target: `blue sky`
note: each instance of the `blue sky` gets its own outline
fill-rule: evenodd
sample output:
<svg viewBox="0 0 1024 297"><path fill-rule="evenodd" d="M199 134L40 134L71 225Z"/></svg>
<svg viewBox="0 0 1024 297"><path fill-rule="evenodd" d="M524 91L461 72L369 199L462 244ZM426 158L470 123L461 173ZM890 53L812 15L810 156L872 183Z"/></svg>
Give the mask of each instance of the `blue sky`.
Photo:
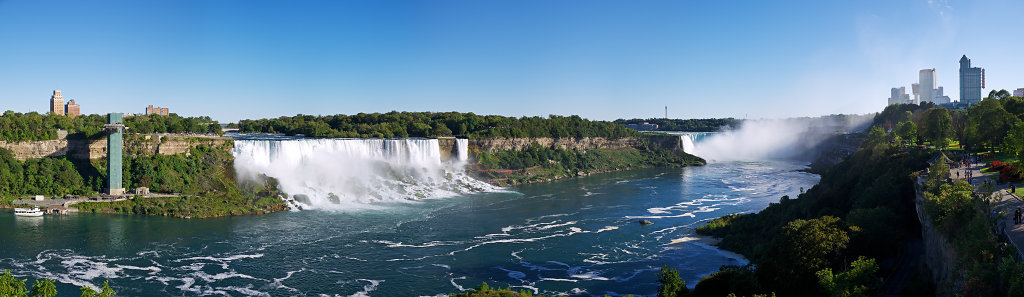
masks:
<svg viewBox="0 0 1024 297"><path fill-rule="evenodd" d="M289 115L401 111L456 111L517 116L577 114L590 119L661 117L667 104L671 118L739 117L762 118L874 112L883 109L892 86L911 86L922 68L937 68L939 84L954 101L958 99L957 61L964 53L987 72L987 90L1024 88L1024 57L1021 53L1024 29L1012 12L1024 11L1024 1L815 1L793 2L743 1L443 1L16 1L0 0L0 110L45 112L52 89L61 89L66 99L76 99L84 113L142 112L147 104L162 105L183 116L209 115L221 121Z"/></svg>

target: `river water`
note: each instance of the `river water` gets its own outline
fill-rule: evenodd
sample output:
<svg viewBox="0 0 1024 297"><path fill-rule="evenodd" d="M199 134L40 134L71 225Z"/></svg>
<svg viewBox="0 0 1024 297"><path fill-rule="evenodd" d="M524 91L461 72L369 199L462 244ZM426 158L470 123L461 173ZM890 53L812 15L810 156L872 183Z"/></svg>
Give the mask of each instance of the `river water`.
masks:
<svg viewBox="0 0 1024 297"><path fill-rule="evenodd" d="M57 279L62 296L78 296L76 285L100 285L108 279L121 296L193 296L198 295L253 296L432 296L463 291L487 281L488 285L526 289L541 293L585 296L632 294L650 295L656 293L656 272L663 264L678 269L689 285L722 265L747 263L742 257L712 247L695 238L692 230L707 220L730 213L759 211L784 195L796 196L800 188L808 188L817 182L818 176L796 171L805 166L801 162L717 162L701 167L627 171L505 189L430 199L372 202L358 209L302 210L265 215L196 220L158 217L84 214L35 218L15 217L8 212L0 216L0 269L11 269L18 277ZM655 224L642 227L636 220L649 219Z"/></svg>

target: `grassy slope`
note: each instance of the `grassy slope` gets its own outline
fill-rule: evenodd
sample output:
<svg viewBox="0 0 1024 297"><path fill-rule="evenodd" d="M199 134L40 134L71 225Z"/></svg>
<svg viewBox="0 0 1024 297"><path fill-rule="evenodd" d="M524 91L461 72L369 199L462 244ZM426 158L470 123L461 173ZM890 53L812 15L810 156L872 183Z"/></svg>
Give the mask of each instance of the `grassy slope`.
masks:
<svg viewBox="0 0 1024 297"><path fill-rule="evenodd" d="M114 202L92 202L80 203L75 206L85 212L157 215L194 218L216 217L232 215L257 214L286 210L287 206L278 197L278 192L273 182L258 184L240 184L236 181L233 166L233 158L227 150L199 146L191 149L189 155L181 154L170 156L157 155L151 156L139 156L125 162L126 167L133 166L134 175L127 175L132 187L145 186L154 191L174 192L181 193L182 197L158 197L148 198L142 197L131 200ZM101 172L105 171L103 162L96 162L96 167Z"/></svg>

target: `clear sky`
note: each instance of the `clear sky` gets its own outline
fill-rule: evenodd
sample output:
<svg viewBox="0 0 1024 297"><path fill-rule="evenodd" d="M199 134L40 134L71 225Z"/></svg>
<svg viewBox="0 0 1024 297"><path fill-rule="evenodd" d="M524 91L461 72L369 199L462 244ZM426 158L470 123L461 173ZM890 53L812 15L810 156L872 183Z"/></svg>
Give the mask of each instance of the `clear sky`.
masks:
<svg viewBox="0 0 1024 297"><path fill-rule="evenodd" d="M0 110L47 112L51 90L62 89L65 99L76 99L84 113L141 112L150 103L186 116L209 115L222 122L285 115L404 111L455 111L514 116L559 114L598 119L662 117L666 105L672 118L738 117L761 118L875 112L883 109L891 87L914 84L921 68L937 68L938 83L953 100L958 100L958 60L964 53L987 72L986 90L1024 88L1024 26L1015 15L1024 9L1024 1L706 1L445 0L403 1L353 0L323 1L0 1Z"/></svg>

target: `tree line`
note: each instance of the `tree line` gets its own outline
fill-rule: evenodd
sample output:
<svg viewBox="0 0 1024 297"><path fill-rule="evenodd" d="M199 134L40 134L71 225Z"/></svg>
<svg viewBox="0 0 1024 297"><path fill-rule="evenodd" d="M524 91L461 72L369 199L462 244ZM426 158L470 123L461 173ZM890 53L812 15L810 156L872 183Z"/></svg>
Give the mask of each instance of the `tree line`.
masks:
<svg viewBox="0 0 1024 297"><path fill-rule="evenodd" d="M623 125L649 123L658 125L657 131L673 131L696 132L715 132L719 131L725 127L738 127L742 120L731 118L688 119L648 118L650 119L619 119L614 121L614 123Z"/></svg>
<svg viewBox="0 0 1024 297"><path fill-rule="evenodd" d="M0 141L28 141L51 140L58 138L58 130L63 130L69 133L68 137L75 138L92 138L102 135L104 126L107 121L106 116L94 114L71 117L32 112L28 113L18 113L7 110L0 118ZM129 133L193 133L222 134L220 125L208 117L181 117L176 114L171 114L167 116L153 115L132 116L124 117L123 121Z"/></svg>
<svg viewBox="0 0 1024 297"><path fill-rule="evenodd" d="M574 116L522 117L518 118L493 115L477 115L473 113L445 112L401 112L394 111L386 113L361 113L353 115L329 115L325 116L299 115L272 119L242 120L238 125L241 133L280 133L288 135L304 135L308 137L357 138L430 137L458 136L470 138L519 137L608 137L613 138L639 135L636 131L614 123L605 121L593 121Z"/></svg>
<svg viewBox="0 0 1024 297"><path fill-rule="evenodd" d="M908 144L929 144L942 149L954 143L973 151L983 151L1002 150L1011 154L1024 157L1024 98L1011 96L1007 90L991 91L985 99L965 110L951 110L928 103L917 105L890 105L876 117L874 124L895 133L900 137L896 141Z"/></svg>
<svg viewBox="0 0 1024 297"><path fill-rule="evenodd" d="M42 195L61 196L70 194L79 195L87 195L98 191L82 177L74 163L65 158L52 158L30 159L23 161L14 158L9 150L0 148L0 195Z"/></svg>

